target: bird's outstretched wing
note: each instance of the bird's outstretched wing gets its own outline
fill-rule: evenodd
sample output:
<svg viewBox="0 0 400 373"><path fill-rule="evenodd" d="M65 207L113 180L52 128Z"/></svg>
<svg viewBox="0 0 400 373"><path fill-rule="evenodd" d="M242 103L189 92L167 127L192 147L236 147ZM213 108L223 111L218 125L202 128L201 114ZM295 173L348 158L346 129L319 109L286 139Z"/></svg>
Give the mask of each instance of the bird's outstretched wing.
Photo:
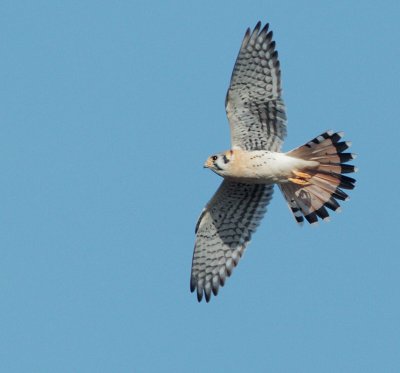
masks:
<svg viewBox="0 0 400 373"><path fill-rule="evenodd" d="M273 35L272 31L268 31L268 23L260 32L261 24L259 21L253 31L247 29L235 64L226 98L226 110L231 129L231 138L232 146L248 150L264 150L279 151L286 134L286 121L285 106L281 96L281 74L277 51L275 49L275 43L272 39Z"/></svg>
<svg viewBox="0 0 400 373"><path fill-rule="evenodd" d="M246 247L264 215L268 204L272 197L273 185L251 184L243 184L224 180L215 194L203 210L196 227L196 239L193 257L190 287L193 293L197 288L197 297L200 302L204 294L207 302L209 301L212 293L216 295L220 286L224 285L226 277L230 276L233 269L238 263Z"/></svg>

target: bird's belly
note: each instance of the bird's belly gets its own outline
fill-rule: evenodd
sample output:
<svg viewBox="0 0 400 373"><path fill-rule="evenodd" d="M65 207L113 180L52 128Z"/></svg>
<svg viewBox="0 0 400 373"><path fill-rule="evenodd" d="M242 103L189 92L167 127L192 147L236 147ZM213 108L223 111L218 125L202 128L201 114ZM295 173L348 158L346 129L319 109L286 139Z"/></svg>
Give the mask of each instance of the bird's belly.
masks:
<svg viewBox="0 0 400 373"><path fill-rule="evenodd" d="M240 174L236 175L232 175L231 179L236 179L237 181L247 183L266 184L270 184L286 182L291 175L291 170L281 170L274 167L264 167L260 166L255 168L251 167L246 168Z"/></svg>
<svg viewBox="0 0 400 373"><path fill-rule="evenodd" d="M296 170L305 166L308 162L288 156L284 153L280 153L260 151L256 151L248 154L247 159L242 161L240 167L237 167L229 178L234 179L239 182L258 184L266 184L283 183L288 182L288 178L293 177L293 170Z"/></svg>

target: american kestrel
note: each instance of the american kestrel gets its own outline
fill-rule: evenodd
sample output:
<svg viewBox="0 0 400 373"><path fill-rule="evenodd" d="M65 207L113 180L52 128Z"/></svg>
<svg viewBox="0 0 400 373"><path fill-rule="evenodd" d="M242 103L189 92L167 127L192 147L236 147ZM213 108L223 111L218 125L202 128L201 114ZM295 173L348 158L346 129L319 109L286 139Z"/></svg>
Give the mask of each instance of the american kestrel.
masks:
<svg viewBox="0 0 400 373"><path fill-rule="evenodd" d="M253 31L247 29L234 67L225 103L227 115L230 125L232 149L209 157L203 166L212 170L224 179L218 190L202 211L195 230L196 236L192 265L190 288L193 293L197 289L197 298L200 302L204 296L208 303L212 293L216 295L237 264L266 211L266 207L272 198L274 183L279 186L297 223L303 224L304 218L310 223L315 223L320 219L327 220L329 216L327 208L337 212L339 208L338 200L345 200L349 197L342 189L354 189L355 179L343 175L357 171L355 167L345 163L355 158L354 154L343 152L351 146L349 142L340 141L344 133L330 131L324 132L304 145L286 153L279 152L286 134L286 120L285 107L281 94L281 71L272 31L268 32L269 24L262 28L259 21Z"/></svg>

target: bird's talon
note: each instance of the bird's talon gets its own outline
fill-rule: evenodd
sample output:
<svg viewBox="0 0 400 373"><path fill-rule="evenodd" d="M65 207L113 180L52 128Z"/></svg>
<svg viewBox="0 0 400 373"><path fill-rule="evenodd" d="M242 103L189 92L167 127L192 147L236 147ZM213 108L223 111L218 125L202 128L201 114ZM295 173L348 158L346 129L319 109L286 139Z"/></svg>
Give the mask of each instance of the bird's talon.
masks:
<svg viewBox="0 0 400 373"><path fill-rule="evenodd" d="M294 174L299 178L304 179L306 180L311 178L311 175L303 172L297 171L293 171Z"/></svg>
<svg viewBox="0 0 400 373"><path fill-rule="evenodd" d="M293 175L294 173L296 177L294 178L288 178L288 180L296 184L304 186L306 185L310 185L310 182L308 181L311 177L312 176L308 174L303 172L297 171L293 171Z"/></svg>
<svg viewBox="0 0 400 373"><path fill-rule="evenodd" d="M304 186L306 185L310 185L310 182L307 181L299 178L288 178L288 180L296 184Z"/></svg>

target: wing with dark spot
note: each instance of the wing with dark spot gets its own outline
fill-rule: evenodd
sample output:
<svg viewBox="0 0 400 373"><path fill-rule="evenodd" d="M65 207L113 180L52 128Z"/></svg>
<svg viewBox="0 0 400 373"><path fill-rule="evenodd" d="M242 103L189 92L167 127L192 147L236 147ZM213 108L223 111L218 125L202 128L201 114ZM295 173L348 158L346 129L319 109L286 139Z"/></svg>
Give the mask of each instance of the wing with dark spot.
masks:
<svg viewBox="0 0 400 373"><path fill-rule="evenodd" d="M225 180L202 212L196 227L196 239L193 257L190 287L193 293L197 288L197 295L199 302L205 296L207 303L210 299L212 293L217 296L219 285L223 286L227 277L231 274L233 269L238 263L246 247L264 215L268 204L272 197L273 187L260 184L243 184Z"/></svg>
<svg viewBox="0 0 400 373"><path fill-rule="evenodd" d="M226 98L226 109L231 129L231 136L232 146L248 150L264 150L279 151L286 135L286 121L285 106L281 96L281 74L277 51L275 49L275 43L272 39L273 35L272 31L268 31L268 24L260 31L261 25L260 21L251 33L249 28L245 35L235 64Z"/></svg>

